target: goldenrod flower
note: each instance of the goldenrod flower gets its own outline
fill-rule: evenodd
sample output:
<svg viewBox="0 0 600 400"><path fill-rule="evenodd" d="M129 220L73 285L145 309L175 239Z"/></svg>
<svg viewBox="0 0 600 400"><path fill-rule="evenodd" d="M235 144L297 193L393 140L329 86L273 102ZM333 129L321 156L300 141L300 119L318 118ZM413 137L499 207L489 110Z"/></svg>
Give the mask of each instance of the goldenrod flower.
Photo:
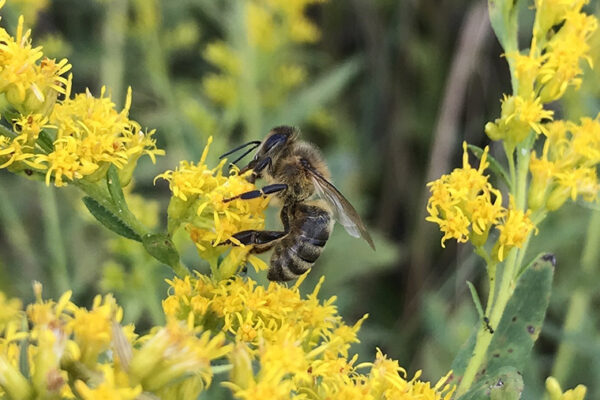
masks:
<svg viewBox="0 0 600 400"><path fill-rule="evenodd" d="M116 305L115 300L110 294L103 298L100 296L96 296L93 301L92 309L88 310L80 307L74 307L72 319L69 321L67 326L69 330L73 334L74 340L80 351L80 361L88 366L92 367L96 364L99 354L109 349L112 338L112 322L121 322L122 316L122 309Z"/></svg>
<svg viewBox="0 0 600 400"><path fill-rule="evenodd" d="M542 64L539 71L538 82L541 89L539 95L543 102L550 102L561 97L569 85L578 88L581 83L582 70L580 66L581 60L586 60L591 66L591 59L589 55L590 47L588 43L590 37L597 28L597 19L593 16L578 12L582 2L578 1L573 3L578 5L577 9L568 10L561 16L564 20L562 27L547 43L541 56Z"/></svg>
<svg viewBox="0 0 600 400"><path fill-rule="evenodd" d="M549 397L549 400L584 400L587 390L587 388L583 385L579 385L573 389L568 390L563 392L563 391L558 382L554 377L548 377L545 382L546 392Z"/></svg>
<svg viewBox="0 0 600 400"><path fill-rule="evenodd" d="M532 181L529 193L529 205L533 210L544 206L549 210L555 210L562 206L570 197L574 201L579 195L586 201L594 201L600 189L595 169L600 161L600 123L598 119L582 118L580 124L563 121L555 121L547 125L543 150L539 158L534 152L530 164L530 169L532 176Z"/></svg>
<svg viewBox="0 0 600 400"><path fill-rule="evenodd" d="M54 104L59 93L65 94L67 80L62 75L72 68L65 58L59 61L44 58L40 47L32 48L29 30L24 31L24 19L22 15L19 19L15 38L8 34L4 29L0 28L0 93L4 93L8 102L20 112L26 114L33 112L47 113Z"/></svg>
<svg viewBox="0 0 600 400"><path fill-rule="evenodd" d="M22 311L22 302L17 299L7 299L4 293L0 292L0 334L2 334L7 327L9 323L17 322Z"/></svg>
<svg viewBox="0 0 600 400"><path fill-rule="evenodd" d="M55 106L49 118L49 123L55 136L54 149L51 153L37 155L36 161L47 165L46 181L48 185L52 176L57 187L67 184L63 179L72 180L86 178L91 181L102 178L107 168L112 164L121 170L127 172L123 183L128 182L133 168L141 155L146 154L154 161L156 155L164 154L164 151L156 148L155 142L152 138L154 131L144 133L138 123L129 119L128 114L131 101L131 89L128 90L125 107L121 112L116 112L114 104L106 94L106 89L102 87L99 99L94 97L88 90L85 94L78 94L72 99L68 99Z"/></svg>
<svg viewBox="0 0 600 400"><path fill-rule="evenodd" d="M211 267L216 270L218 257L229 249L218 244L230 240L236 244L240 244L232 235L244 230L264 228L263 212L269 201L268 197L249 200L238 199L226 202L224 200L254 189L254 185L249 182L235 170L227 177L221 172L227 160L222 160L216 167L209 169L205 164L212 137L210 137L198 164L184 161L173 171L167 171L155 178L168 180L172 195L168 210L169 218L168 229L171 234L179 227L183 225L196 245L200 255L211 263ZM232 248L228 257L221 261L220 268L224 278L236 272L246 258L258 269L265 269L264 263L257 258L249 255L250 246Z"/></svg>
<svg viewBox="0 0 600 400"><path fill-rule="evenodd" d="M500 233L498 240L496 244L494 253L499 261L503 261L507 253L514 247L521 248L532 230L536 229L530 218L531 211L524 212L515 208L514 200L511 196L510 201L510 205L501 224L497 225L496 228Z"/></svg>
<svg viewBox="0 0 600 400"><path fill-rule="evenodd" d="M483 174L488 165L487 160L488 147L484 151L478 169L472 168L469 163L466 143L463 143L463 167L455 169L451 174L443 176L438 180L428 183L431 194L427 206L429 214L427 220L438 224L444 235L441 240L442 248L446 240L453 238L460 242L466 242L472 235L477 238L477 245L484 244L490 227L497 223L504 214L504 210L501 204L502 199L501 193L488 182L488 176Z"/></svg>
<svg viewBox="0 0 600 400"><path fill-rule="evenodd" d="M493 140L505 140L509 145L513 146L523 141L529 134L532 130L537 134L543 133L545 129L542 123L546 120L552 119L553 111L544 109L540 98L535 98L531 96L527 99L520 96L505 96L502 101L502 105L501 118L496 119L494 123L490 122L486 124L485 129L486 134Z"/></svg>
<svg viewBox="0 0 600 400"><path fill-rule="evenodd" d="M108 364L100 364L99 368L102 374L101 382L96 385L90 385L80 380L75 381L75 388L79 396L84 400L110 400L114 399L125 400L134 400L142 393L142 389L141 385L132 385L128 384L127 374L114 370L112 366Z"/></svg>
<svg viewBox="0 0 600 400"><path fill-rule="evenodd" d="M210 384L212 377L212 373L210 368L212 360L224 357L231 351L232 346L225 343L225 336L221 333L214 336L209 332L204 332L200 336L196 336L199 330L188 324L170 319L166 326L142 339L144 343L140 349L133 352L133 356L129 365L129 374L137 381L141 382L145 390L157 391L169 384L185 377L191 372L202 380L204 387Z"/></svg>

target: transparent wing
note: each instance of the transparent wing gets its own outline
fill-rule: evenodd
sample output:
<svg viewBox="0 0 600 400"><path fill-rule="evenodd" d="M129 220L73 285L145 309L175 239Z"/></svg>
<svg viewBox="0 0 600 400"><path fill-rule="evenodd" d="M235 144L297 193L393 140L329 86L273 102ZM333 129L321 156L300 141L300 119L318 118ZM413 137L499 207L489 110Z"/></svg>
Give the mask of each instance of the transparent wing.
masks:
<svg viewBox="0 0 600 400"><path fill-rule="evenodd" d="M307 170L310 174L315 188L318 195L329 204L333 211L336 219L345 229L351 236L365 239L372 248L376 249L372 239L360 217L354 208L344 196L336 189L334 185L329 182L313 168L307 166Z"/></svg>

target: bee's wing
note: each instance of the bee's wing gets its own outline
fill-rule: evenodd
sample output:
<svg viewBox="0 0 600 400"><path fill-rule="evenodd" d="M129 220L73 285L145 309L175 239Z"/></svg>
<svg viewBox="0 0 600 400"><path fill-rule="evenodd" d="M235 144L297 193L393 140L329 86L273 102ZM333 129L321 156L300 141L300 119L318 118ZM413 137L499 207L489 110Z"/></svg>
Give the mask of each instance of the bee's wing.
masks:
<svg viewBox="0 0 600 400"><path fill-rule="evenodd" d="M375 246L372 239L360 217L354 208L349 202L337 189L334 185L327 181L324 177L311 167L307 166L306 170L310 173L313 183L318 195L329 204L333 211L335 217L350 235L357 238L361 237L366 240L371 247L375 250Z"/></svg>

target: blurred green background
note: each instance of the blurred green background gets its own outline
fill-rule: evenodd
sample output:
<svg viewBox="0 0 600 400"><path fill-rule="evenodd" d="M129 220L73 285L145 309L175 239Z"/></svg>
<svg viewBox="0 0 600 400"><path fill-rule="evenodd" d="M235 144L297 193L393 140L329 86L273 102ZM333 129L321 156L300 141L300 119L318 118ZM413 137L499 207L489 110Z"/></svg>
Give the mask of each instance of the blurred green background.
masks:
<svg viewBox="0 0 600 400"><path fill-rule="evenodd" d="M488 22L485 1L402 1L210 0L8 0L2 11L2 25L13 33L19 13L24 13L36 45L43 45L47 57L68 58L73 67L73 92L89 89L97 96L105 84L120 110L128 85L134 90L130 117L145 127L156 128L159 146L168 152L154 165L144 158L139 164L131 190L131 208L147 224L163 230L170 193L164 180L153 184L153 177L185 160L197 161L209 136L214 136L208 164L216 165L218 155L244 141L260 139L274 126L284 124L300 126L304 138L320 145L326 156L336 185L359 210L377 243L376 253L365 242L349 237L339 225L303 287L309 292L322 274L326 276L322 297L335 295L343 318L350 324L367 312L370 316L360 332L361 343L354 348L364 361L372 358L376 345L406 368L410 377L421 368L425 378L435 380L446 373L454 356L478 320L465 281L473 281L482 293L486 292L483 264L468 246L440 245L437 227L425 221L426 183L459 166L462 140L483 147L488 143L482 126L499 115L501 95L510 90L508 69ZM82 205L76 188L56 189L0 171L0 291L31 301L33 279L44 283L45 297L54 297L71 288L78 304L89 305L95 293L114 292L125 311L125 320L135 322L141 330L163 321L160 301L166 294L169 270L147 255L138 243L120 239L96 223ZM558 262L553 294L545 326L525 375L526 398L539 399L544 378L553 373L565 387L585 383L591 399L600 397L600 357L598 240L593 228L600 225L597 208L571 203L543 223L531 249L531 257L542 251L555 252ZM569 92L562 104L552 104L558 116L569 118L598 114L599 75L586 69L586 80L580 92ZM188 265L207 272L183 233L175 238ZM277 209L269 214L269 226L277 226ZM569 315L572 329L563 333L563 323ZM598 58L600 40L596 34L594 57ZM586 8L593 14L598 8L594 2ZM501 160L501 148L491 149ZM522 29L523 44L530 31Z"/></svg>

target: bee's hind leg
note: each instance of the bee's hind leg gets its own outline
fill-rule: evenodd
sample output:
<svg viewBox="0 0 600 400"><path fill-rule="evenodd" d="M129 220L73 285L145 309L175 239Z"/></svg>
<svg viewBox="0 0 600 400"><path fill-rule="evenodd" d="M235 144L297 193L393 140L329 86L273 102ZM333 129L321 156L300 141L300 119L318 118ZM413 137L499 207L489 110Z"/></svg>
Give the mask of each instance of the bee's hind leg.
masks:
<svg viewBox="0 0 600 400"><path fill-rule="evenodd" d="M236 233L232 237L236 239L241 243L245 245L256 245L252 250L253 253L261 253L270 249L275 243L275 241L288 234L284 231L269 231L247 230ZM220 245L226 245L235 243L230 239L225 241L218 244Z"/></svg>

